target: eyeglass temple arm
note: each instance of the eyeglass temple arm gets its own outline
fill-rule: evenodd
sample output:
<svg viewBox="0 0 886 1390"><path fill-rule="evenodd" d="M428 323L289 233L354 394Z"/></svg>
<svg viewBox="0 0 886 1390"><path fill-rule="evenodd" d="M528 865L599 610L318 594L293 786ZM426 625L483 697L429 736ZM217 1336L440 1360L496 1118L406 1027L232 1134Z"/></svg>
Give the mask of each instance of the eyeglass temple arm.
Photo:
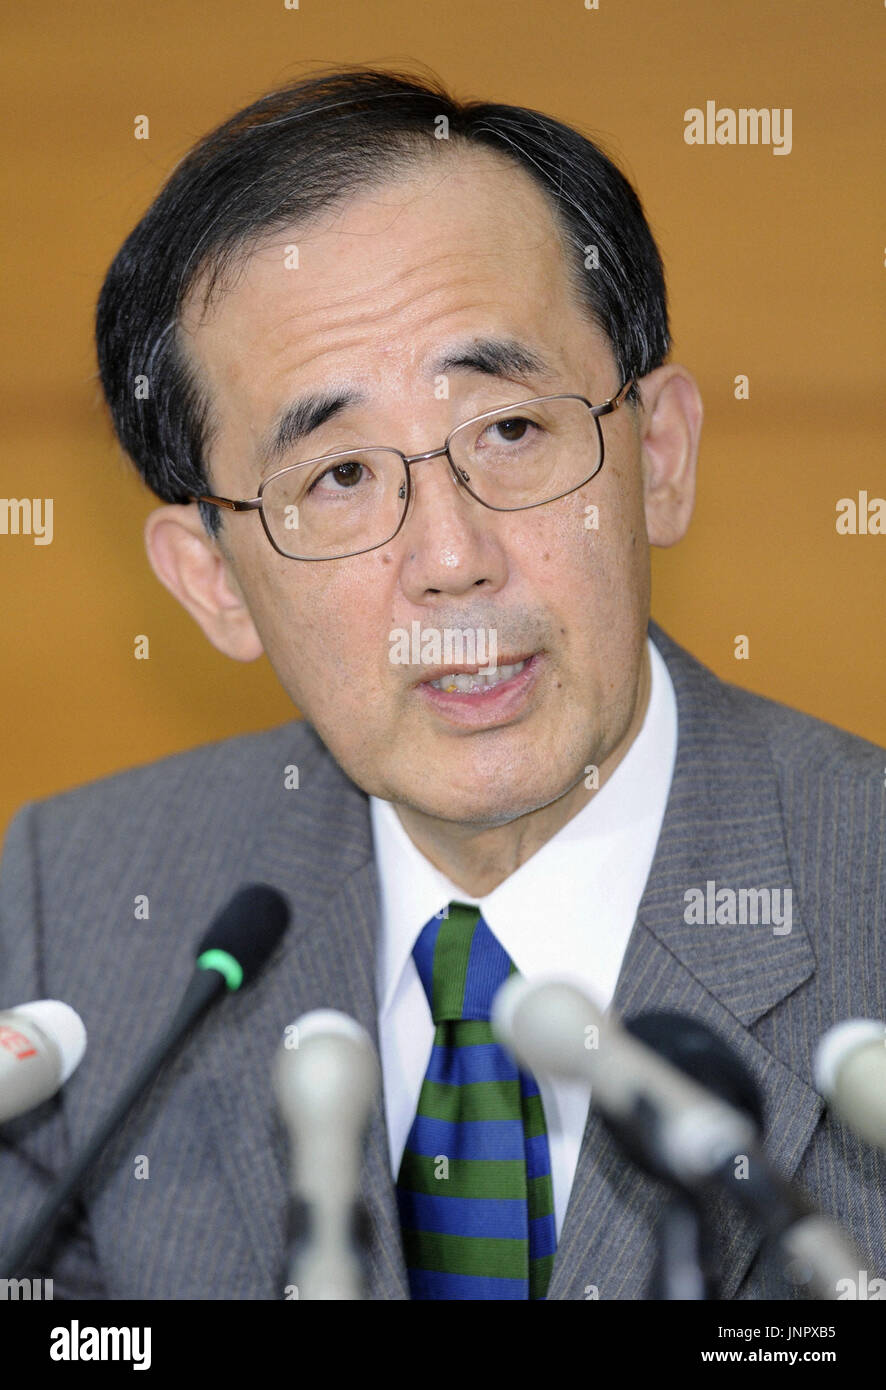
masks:
<svg viewBox="0 0 886 1390"><path fill-rule="evenodd" d="M242 500L232 499L208 494L194 495L192 500L222 507L237 512L257 509L261 507L261 498Z"/></svg>
<svg viewBox="0 0 886 1390"><path fill-rule="evenodd" d="M592 408L591 414L595 417L614 412L623 404L628 392L634 384L634 379L627 379L623 384L618 393L609 400L598 406Z"/></svg>

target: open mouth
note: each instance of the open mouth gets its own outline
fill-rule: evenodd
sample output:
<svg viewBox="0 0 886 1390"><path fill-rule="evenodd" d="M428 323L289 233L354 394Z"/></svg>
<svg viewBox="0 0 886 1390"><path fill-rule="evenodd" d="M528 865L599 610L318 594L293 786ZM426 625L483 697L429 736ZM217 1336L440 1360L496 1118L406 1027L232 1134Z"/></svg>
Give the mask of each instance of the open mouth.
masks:
<svg viewBox="0 0 886 1390"><path fill-rule="evenodd" d="M488 692L513 679L523 671L532 658L528 657L513 663L498 665L490 671L488 667L468 672L461 671L446 673L439 677L425 683L434 689L450 694L467 695Z"/></svg>
<svg viewBox="0 0 886 1390"><path fill-rule="evenodd" d="M468 732L493 729L518 721L531 712L539 697L546 659L544 651L500 662L491 671L488 666L450 670L438 668L429 670L425 680L416 684L414 690L432 716L457 729Z"/></svg>

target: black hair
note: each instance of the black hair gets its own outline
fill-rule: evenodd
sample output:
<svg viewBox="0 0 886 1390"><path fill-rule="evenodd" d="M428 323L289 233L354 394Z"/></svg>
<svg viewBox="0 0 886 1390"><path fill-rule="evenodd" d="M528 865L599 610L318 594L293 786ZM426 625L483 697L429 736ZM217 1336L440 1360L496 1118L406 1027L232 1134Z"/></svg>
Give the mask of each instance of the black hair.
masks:
<svg viewBox="0 0 886 1390"><path fill-rule="evenodd" d="M189 291L198 281L205 287L204 306L224 287L226 274L267 234L301 223L353 192L385 182L397 167L426 158L443 143L482 146L515 160L544 190L571 253L569 271L583 308L608 336L623 379L641 377L663 362L669 347L666 293L661 259L635 191L614 163L586 135L546 115L520 106L455 99L437 79L384 70L344 67L314 75L261 97L208 134L182 160L115 256L101 288L96 311L96 344L100 376L116 435L148 486L165 502L184 501L210 487L206 460L216 427L211 400L177 341L179 314ZM218 508L199 504L210 535L218 532Z"/></svg>

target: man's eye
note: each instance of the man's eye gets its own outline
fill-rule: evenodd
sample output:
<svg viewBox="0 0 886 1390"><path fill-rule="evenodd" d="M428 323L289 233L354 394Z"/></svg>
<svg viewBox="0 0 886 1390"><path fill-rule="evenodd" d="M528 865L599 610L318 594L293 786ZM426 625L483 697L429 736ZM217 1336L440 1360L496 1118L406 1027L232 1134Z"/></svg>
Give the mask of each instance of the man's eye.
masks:
<svg viewBox="0 0 886 1390"><path fill-rule="evenodd" d="M490 445L504 445L529 443L545 435L545 428L537 422L527 417L513 416L492 422L484 431L481 439Z"/></svg>
<svg viewBox="0 0 886 1390"><path fill-rule="evenodd" d="M494 428L498 431L501 438L507 442L517 442L524 437L531 422L522 417L513 417L495 422Z"/></svg>
<svg viewBox="0 0 886 1390"><path fill-rule="evenodd" d="M353 487L362 481L367 470L364 464L356 460L350 460L335 465L326 470L315 479L308 491L313 491L324 484L326 490L345 490Z"/></svg>

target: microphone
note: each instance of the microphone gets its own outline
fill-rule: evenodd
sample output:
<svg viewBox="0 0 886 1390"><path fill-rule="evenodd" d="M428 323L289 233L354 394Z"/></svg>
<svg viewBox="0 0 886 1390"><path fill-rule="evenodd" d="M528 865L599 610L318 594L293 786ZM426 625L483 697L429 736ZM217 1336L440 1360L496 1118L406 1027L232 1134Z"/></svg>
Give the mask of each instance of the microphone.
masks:
<svg viewBox="0 0 886 1390"><path fill-rule="evenodd" d="M647 1151L659 1174L690 1188L711 1177L738 1152L747 1152L754 1139L753 1122L631 1037L615 1020L604 1017L578 989L564 982L532 983L515 973L500 989L493 1002L491 1021L496 1036L534 1076L540 1071L591 1082L593 1102L607 1119L632 1135L632 1141Z"/></svg>
<svg viewBox="0 0 886 1390"><path fill-rule="evenodd" d="M758 1083L743 1062L708 1025L697 1019L670 1011L656 1010L624 1021L625 1031L750 1118L759 1132L763 1125L763 1102ZM714 1231L700 1194L673 1183L674 1194L665 1205L657 1222L658 1242L649 1295L652 1300L712 1300L720 1297ZM608 1126L632 1159L657 1178L671 1179L648 1161L647 1149L633 1142L631 1131L607 1121Z"/></svg>
<svg viewBox="0 0 886 1390"><path fill-rule="evenodd" d="M724 1172L723 1176L736 1182L731 1192L766 1229L781 1259L783 1275L794 1285L807 1285L810 1296L833 1300L839 1297L839 1284L861 1266L862 1259L836 1223L816 1211L803 1191L787 1182L769 1164L759 1147L749 1155L746 1179ZM752 1075L725 1041L702 1021L663 1011L643 1016L625 1026L667 1059L751 1115L758 1131L763 1127L762 1097ZM882 1038L882 1025L874 1025Z"/></svg>
<svg viewBox="0 0 886 1390"><path fill-rule="evenodd" d="M634 1037L701 1085L715 1092L725 1101L749 1116L758 1130L762 1130L764 1122L763 1097L757 1080L744 1062L716 1031L701 1019L673 1011L653 1010L623 1021L623 1027Z"/></svg>
<svg viewBox="0 0 886 1390"><path fill-rule="evenodd" d="M763 1127L763 1101L757 1082L742 1061L714 1030L700 1020L671 1011L655 1010L622 1022L624 1030L648 1049L749 1119L757 1136ZM667 1181L673 1181L672 1175L656 1163L645 1134L641 1143L637 1142L633 1127L607 1119L608 1126L633 1160L655 1177Z"/></svg>
<svg viewBox="0 0 886 1390"><path fill-rule="evenodd" d="M818 1043L814 1063L816 1086L828 1103L856 1134L870 1143L886 1150L886 1024L869 1019L851 1019L835 1025L824 1034Z"/></svg>
<svg viewBox="0 0 886 1390"><path fill-rule="evenodd" d="M40 1000L21 1005L12 1010L0 1013L0 1124L30 1111L55 1094L78 1066L85 1052L87 1037L82 1019L68 1004L57 1000Z"/></svg>
<svg viewBox="0 0 886 1390"><path fill-rule="evenodd" d="M227 990L233 992L250 982L272 954L288 924L289 910L284 898L272 887L257 884L241 888L215 918L199 946L194 973L176 1014L83 1150L48 1194L37 1213L0 1264L7 1277L18 1277L37 1242L53 1227L62 1208L79 1187L88 1169L159 1071L166 1059L214 1001Z"/></svg>
<svg viewBox="0 0 886 1390"><path fill-rule="evenodd" d="M493 1000L492 1025L501 1042L536 1076L540 1070L591 1082L593 1102L608 1121L622 1127L654 1172L693 1191L718 1186L738 1202L779 1246L793 1283L808 1285L814 1297L834 1300L842 1278L857 1278L861 1257L837 1225L812 1209L807 1198L772 1168L756 1139L754 1122L630 1036L615 1019L604 1017L578 989L564 982L533 983L513 974ZM747 1175L739 1180L735 1159L747 1158Z"/></svg>
<svg viewBox="0 0 886 1390"><path fill-rule="evenodd" d="M364 1135L379 1088L380 1072L374 1046L367 1032L354 1019L336 1010L322 1009L305 1014L290 1029L274 1060L272 1081L290 1141L292 1206L290 1280L300 1300L359 1300L365 1297L364 1251L368 1242L368 1220L362 1203L360 1178Z"/></svg>

